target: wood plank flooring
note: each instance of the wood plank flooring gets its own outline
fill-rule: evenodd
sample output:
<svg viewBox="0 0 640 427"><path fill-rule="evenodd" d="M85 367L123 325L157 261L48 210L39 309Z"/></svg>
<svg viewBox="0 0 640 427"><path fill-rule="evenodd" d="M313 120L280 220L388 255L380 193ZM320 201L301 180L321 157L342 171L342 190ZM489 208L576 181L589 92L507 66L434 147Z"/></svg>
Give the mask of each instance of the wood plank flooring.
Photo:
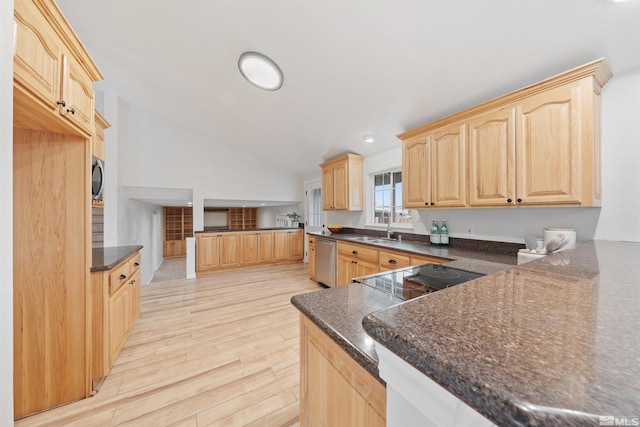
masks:
<svg viewBox="0 0 640 427"><path fill-rule="evenodd" d="M289 303L292 295L322 289L308 278L307 264L297 263L277 266L263 266L227 272L220 272L190 280L179 280L145 285L142 289L142 311L123 350L101 388L95 396L16 421L15 427L47 426L154 426L190 427L215 426L294 426L299 424L299 336L298 311Z"/></svg>

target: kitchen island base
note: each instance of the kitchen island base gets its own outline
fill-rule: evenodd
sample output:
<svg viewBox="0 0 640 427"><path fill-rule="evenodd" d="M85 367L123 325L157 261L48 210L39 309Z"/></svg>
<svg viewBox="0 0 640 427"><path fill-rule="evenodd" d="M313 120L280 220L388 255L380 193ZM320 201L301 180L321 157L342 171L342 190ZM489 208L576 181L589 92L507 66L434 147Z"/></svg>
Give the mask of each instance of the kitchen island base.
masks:
<svg viewBox="0 0 640 427"><path fill-rule="evenodd" d="M374 427L384 427L386 415L386 387L361 366L306 316L300 314L300 355L301 359L300 370L300 426L338 426L342 425Z"/></svg>

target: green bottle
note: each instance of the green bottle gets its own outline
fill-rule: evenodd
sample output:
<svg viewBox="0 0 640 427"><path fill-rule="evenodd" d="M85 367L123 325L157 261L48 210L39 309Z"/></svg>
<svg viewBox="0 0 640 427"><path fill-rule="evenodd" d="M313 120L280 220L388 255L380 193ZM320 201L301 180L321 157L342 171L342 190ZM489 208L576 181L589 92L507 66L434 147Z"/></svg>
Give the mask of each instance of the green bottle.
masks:
<svg viewBox="0 0 640 427"><path fill-rule="evenodd" d="M446 220L443 220L440 229L440 235L441 245L446 247L449 243L449 237L448 228L446 222Z"/></svg>
<svg viewBox="0 0 640 427"><path fill-rule="evenodd" d="M432 224L430 232L430 241L431 245L438 246L441 244L441 232L440 228L436 219L432 220Z"/></svg>

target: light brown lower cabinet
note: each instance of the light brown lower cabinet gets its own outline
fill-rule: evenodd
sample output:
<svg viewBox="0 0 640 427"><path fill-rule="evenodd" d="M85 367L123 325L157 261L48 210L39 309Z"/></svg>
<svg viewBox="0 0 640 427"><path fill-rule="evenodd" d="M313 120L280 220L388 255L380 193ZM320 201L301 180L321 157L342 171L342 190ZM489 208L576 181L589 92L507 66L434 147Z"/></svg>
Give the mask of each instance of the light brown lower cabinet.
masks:
<svg viewBox="0 0 640 427"><path fill-rule="evenodd" d="M91 273L92 323L92 351L91 368L92 388L96 390L115 362L128 338L135 322L139 316L141 303L141 290L140 253L136 253L110 270Z"/></svg>
<svg viewBox="0 0 640 427"><path fill-rule="evenodd" d="M248 265L267 264L277 262L303 260L303 229L298 230L269 230L254 232L197 233L196 238L196 272L203 272Z"/></svg>
<svg viewBox="0 0 640 427"><path fill-rule="evenodd" d="M300 366L300 425L305 427L322 426L384 427L386 423L386 387L368 372L352 358L336 343L305 316L300 314L301 361Z"/></svg>
<svg viewBox="0 0 640 427"><path fill-rule="evenodd" d="M316 261L315 263L316 257L315 236L308 235L308 265L309 273L311 280L316 281L316 272L315 274L316 266Z"/></svg>
<svg viewBox="0 0 640 427"><path fill-rule="evenodd" d="M302 230L280 230L274 232L275 240L274 258L276 262L281 261L289 261L302 260L303 256L303 234Z"/></svg>
<svg viewBox="0 0 640 427"><path fill-rule="evenodd" d="M337 271L337 285L340 286L352 283L352 278L373 274L378 272L378 249L369 246L342 242L338 242L337 247L337 261L336 265Z"/></svg>

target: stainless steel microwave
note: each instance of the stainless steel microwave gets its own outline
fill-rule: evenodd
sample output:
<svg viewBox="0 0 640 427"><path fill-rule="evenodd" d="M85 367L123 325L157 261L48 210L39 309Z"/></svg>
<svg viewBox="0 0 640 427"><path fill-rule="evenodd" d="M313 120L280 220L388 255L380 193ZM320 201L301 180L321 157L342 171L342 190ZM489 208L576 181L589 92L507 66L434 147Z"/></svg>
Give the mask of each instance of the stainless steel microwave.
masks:
<svg viewBox="0 0 640 427"><path fill-rule="evenodd" d="M105 177L104 174L104 161L100 159L93 155L92 162L92 200L97 201L103 201L103 194Z"/></svg>

